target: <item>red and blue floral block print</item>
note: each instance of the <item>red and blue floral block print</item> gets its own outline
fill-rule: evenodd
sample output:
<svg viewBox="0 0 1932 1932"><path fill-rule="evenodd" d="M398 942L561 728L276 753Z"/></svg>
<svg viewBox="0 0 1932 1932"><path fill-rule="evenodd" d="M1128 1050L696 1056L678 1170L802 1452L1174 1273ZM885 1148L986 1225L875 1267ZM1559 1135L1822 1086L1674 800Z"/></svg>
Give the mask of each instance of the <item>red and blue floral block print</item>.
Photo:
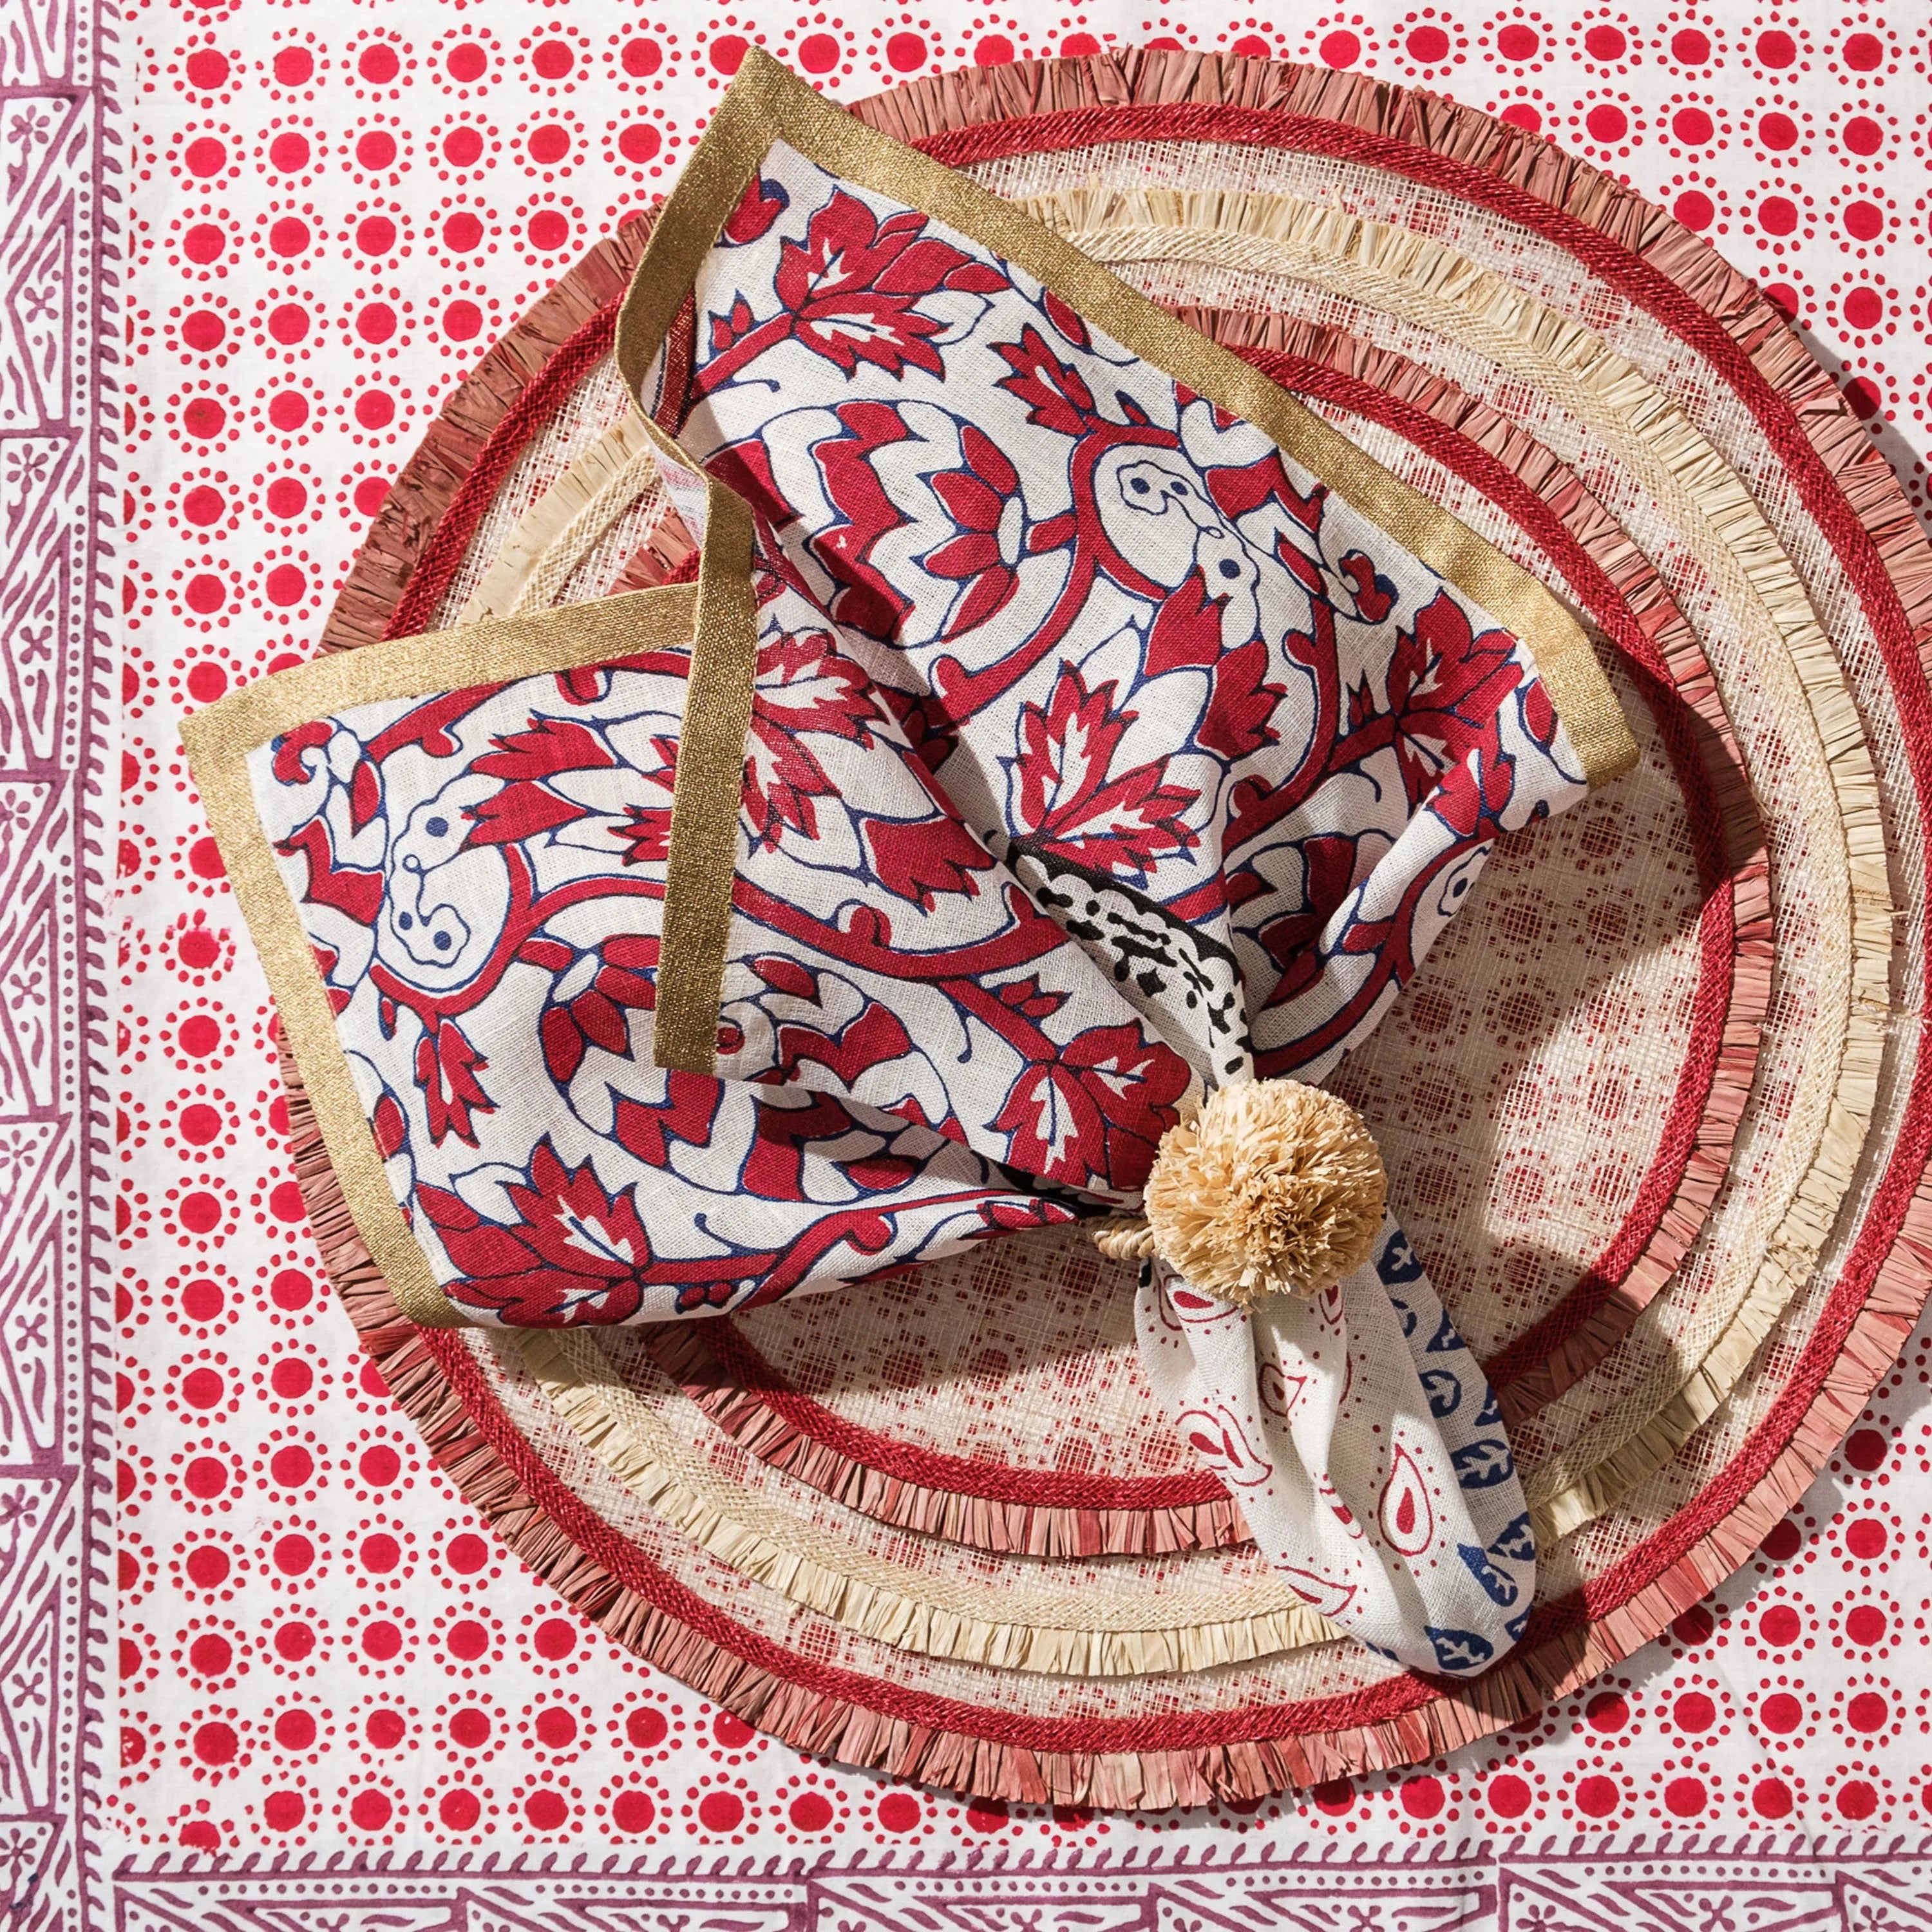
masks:
<svg viewBox="0 0 1932 1932"><path fill-rule="evenodd" d="M999 1234L1134 1203L1161 1135L1207 1088L1258 1074L1318 1078L1372 1027L1466 895L1496 838L1582 796L1584 772L1525 646L1262 434L1125 350L1025 274L919 212L853 187L776 143L696 278L694 353L657 362L643 399L692 461L752 506L759 633L716 1078L656 1070L651 1042L670 824L688 658L680 650L346 712L264 746L250 761L256 802L332 996L338 1031L398 1201L451 1300L472 1318L523 1326L665 1320L866 1279ZM1534 1586L1529 1526L1494 1403L1392 1222L1377 1260L1322 1300L1246 1319L1149 1270L1140 1319L1150 1372L1295 1588L1366 1640L1424 1670L1474 1672L1513 1642ZM695 527L703 506L669 464L665 481Z"/></svg>
<svg viewBox="0 0 1932 1932"><path fill-rule="evenodd" d="M861 872L895 899L940 890L974 925L979 861L1003 859L1203 1075L1322 1073L1372 1026L1465 894L1492 839L1582 796L1584 772L1524 646L1271 442L1112 340L1031 278L923 215L844 184L779 142L703 267L695 290L698 346L682 396L665 397L662 358L646 398L694 457L749 499L759 514L768 638L828 620L965 829L874 844ZM773 807L752 806L760 836L782 837Z"/></svg>

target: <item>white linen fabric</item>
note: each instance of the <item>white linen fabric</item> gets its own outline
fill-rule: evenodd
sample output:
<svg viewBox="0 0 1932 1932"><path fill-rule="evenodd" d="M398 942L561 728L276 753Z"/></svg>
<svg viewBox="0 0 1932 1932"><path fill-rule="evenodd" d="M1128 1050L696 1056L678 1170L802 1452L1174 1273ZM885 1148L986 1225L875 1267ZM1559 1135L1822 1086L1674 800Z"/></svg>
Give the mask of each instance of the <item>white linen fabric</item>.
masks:
<svg viewBox="0 0 1932 1932"><path fill-rule="evenodd" d="M1201 1294L1157 1261L1144 1267L1136 1313L1142 1360L1156 1394L1204 1465L1221 1474L1272 1565L1307 1602L1362 1642L1414 1669L1459 1676L1480 1672L1520 1637L1534 1593L1534 1543L1502 1420L1484 1376L1453 1327L1401 1229L1387 1216L1372 1261L1315 1298L1268 1295L1249 1312Z"/></svg>

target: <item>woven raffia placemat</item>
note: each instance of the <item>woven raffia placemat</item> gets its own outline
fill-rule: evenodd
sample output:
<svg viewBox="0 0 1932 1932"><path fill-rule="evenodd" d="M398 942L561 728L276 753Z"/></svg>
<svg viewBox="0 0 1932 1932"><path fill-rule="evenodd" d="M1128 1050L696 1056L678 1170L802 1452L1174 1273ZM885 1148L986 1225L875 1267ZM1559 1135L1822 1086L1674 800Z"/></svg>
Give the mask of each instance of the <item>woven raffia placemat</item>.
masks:
<svg viewBox="0 0 1932 1932"><path fill-rule="evenodd" d="M1284 385L1563 593L1593 622L1644 752L1631 776L1497 861L1392 1018L1337 1081L1371 1118L1443 1298L1502 1395L1544 1547L1540 1600L1522 1648L1478 1684L1445 1690L1334 1639L1253 1558L1236 1508L1154 1412L1134 1363L1124 1272L1065 1234L1018 1238L894 1283L674 1331L551 1336L419 1333L401 1322L357 1242L296 1095L301 1170L332 1272L395 1393L468 1496L526 1560L622 1641L758 1725L806 1749L994 1796L1124 1805L1244 1796L1427 1756L1499 1726L1629 1652L1737 1566L1827 1456L1906 1332L1924 1296L1928 1103L1917 1066L1926 908L1921 815L1932 758L1915 636L1932 610L1932 562L1891 474L1798 339L1703 243L1594 170L1484 115L1325 71L1151 52L1004 67L902 88L857 111L1030 209ZM679 575L690 550L622 424L629 401L609 357L616 304L644 232L635 224L602 244L515 327L454 398L392 494L329 623L333 648Z"/></svg>

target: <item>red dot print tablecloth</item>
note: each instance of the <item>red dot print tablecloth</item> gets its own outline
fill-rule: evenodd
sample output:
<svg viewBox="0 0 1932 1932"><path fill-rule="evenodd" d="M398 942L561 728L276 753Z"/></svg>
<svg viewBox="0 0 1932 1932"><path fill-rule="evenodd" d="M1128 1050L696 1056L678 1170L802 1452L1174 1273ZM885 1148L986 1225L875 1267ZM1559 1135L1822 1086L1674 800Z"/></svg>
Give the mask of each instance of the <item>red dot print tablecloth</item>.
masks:
<svg viewBox="0 0 1932 1932"><path fill-rule="evenodd" d="M1126 1816L972 1803L804 1760L622 1652L508 1559L422 1452L329 1298L289 1162L266 994L174 739L182 714L304 654L387 485L451 386L508 324L596 239L664 189L752 43L848 99L952 67L1138 42L1324 62L1441 92L1551 136L1699 230L1800 323L1922 503L1932 254L1928 26L1922 8L1534 6L983 11L961 6L698 9L500 0L148 4L132 8L124 45L124 674L115 1244L118 1683L98 1821L140 1912L250 1915L335 1900L340 1922L389 1910L410 1861L422 1923L440 1924L484 1852L525 1864L489 1881L495 1912L598 1914L658 1893L599 1877L562 1886L553 1856L577 1849L714 1876L682 1895L746 1923L829 1910L855 1923L914 1908L1010 1912L1152 1912L1156 1892L1350 1923L1390 1890L1460 1924L1725 1924L1724 1899L1784 1898L1821 1923L1921 1924L1928 1886L1910 1848L1932 1825L1932 1543L1923 1504L1932 1458L1925 1345L1916 1341L1828 1472L1732 1582L1623 1667L1536 1720L1445 1762L1237 1810ZM1851 1872L1894 1918L1844 1918ZM1642 1898L1618 1888L1647 1857Z"/></svg>

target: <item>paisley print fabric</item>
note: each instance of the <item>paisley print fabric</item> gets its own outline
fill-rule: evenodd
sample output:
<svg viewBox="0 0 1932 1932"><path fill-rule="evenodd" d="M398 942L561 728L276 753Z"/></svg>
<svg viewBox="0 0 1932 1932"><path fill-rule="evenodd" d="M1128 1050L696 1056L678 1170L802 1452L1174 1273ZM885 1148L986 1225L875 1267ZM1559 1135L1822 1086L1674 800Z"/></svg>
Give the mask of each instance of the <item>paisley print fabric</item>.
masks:
<svg viewBox="0 0 1932 1932"><path fill-rule="evenodd" d="M1007 1232L1134 1205L1160 1135L1212 1084L1286 1073L1317 1080L1372 1028L1467 893L1495 839L1582 796L1584 772L1527 646L1251 425L1148 364L986 246L776 142L701 265L687 354L660 356L640 399L693 466L665 480L701 536L701 471L752 506L758 636L715 1078L657 1070L651 1040L688 653L676 649L343 710L265 743L248 760L253 799L330 996L338 1034L398 1204L449 1300L470 1319L532 1326L668 1320L866 1280ZM1422 1670L1477 1672L1513 1641L1534 1575L1527 1520L1495 1406L1393 1222L1374 1261L1330 1295L1244 1318L1150 1270L1140 1302L1148 1370L1290 1581L1344 1628Z"/></svg>
<svg viewBox="0 0 1932 1932"><path fill-rule="evenodd" d="M1405 1235L1387 1218L1372 1260L1314 1299L1270 1297L1250 1313L1212 1299L1158 1264L1145 1271L1136 1311L1142 1362L1160 1399L1205 1464L1222 1476L1274 1565L1310 1604L1363 1641L1417 1669L1456 1676L1478 1672L1520 1636L1534 1597L1535 1544L1501 1414L1486 1379L1446 1315Z"/></svg>

